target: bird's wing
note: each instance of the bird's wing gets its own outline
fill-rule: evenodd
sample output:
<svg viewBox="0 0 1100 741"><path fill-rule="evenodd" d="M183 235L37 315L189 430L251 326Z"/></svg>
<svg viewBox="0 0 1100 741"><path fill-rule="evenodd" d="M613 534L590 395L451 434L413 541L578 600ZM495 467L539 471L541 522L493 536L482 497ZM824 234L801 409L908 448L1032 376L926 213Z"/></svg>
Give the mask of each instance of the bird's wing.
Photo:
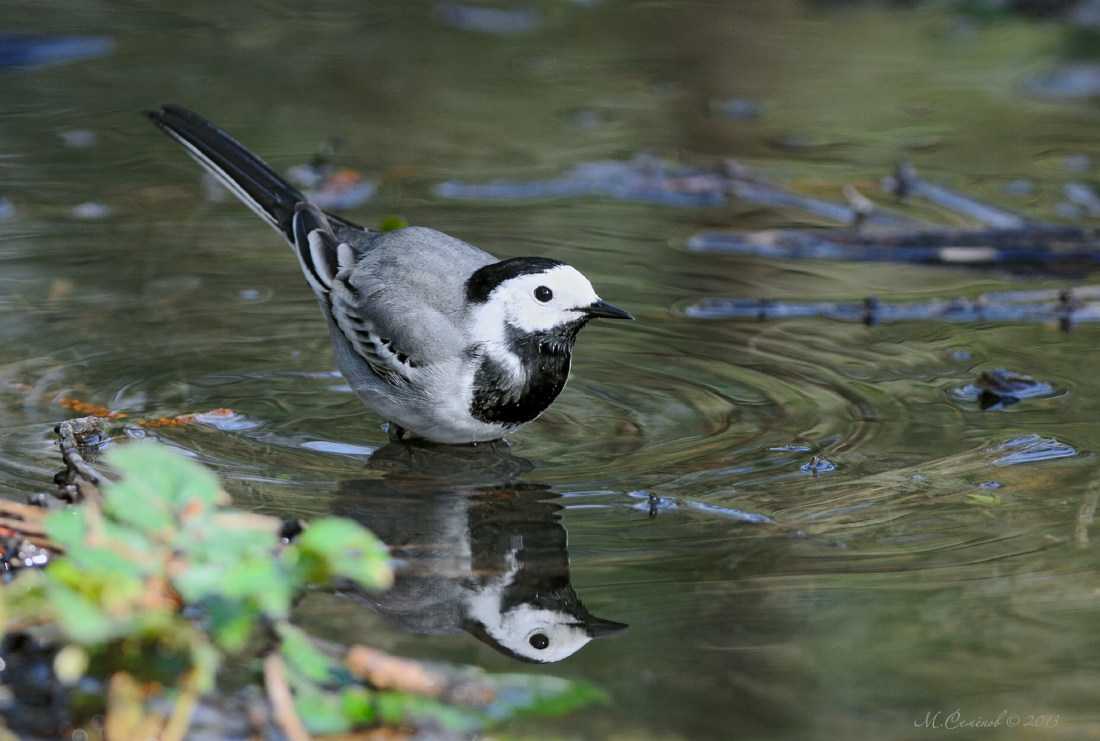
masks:
<svg viewBox="0 0 1100 741"><path fill-rule="evenodd" d="M402 365L411 365L414 372L460 359L466 355L470 345L466 281L476 269L497 261L491 255L440 232L422 227L410 227L373 235L369 248L361 252L354 267L341 272L337 282L341 284L341 300L347 299L345 310L359 318L380 340L391 340L384 345Z"/></svg>
<svg viewBox="0 0 1100 741"><path fill-rule="evenodd" d="M497 261L485 252L431 229L414 228L385 233L371 232L334 221L313 204L305 203L298 205L294 220L294 241L304 274L322 305L356 353L364 359L376 376L394 385L404 384L431 365L462 356L468 340L462 323L465 317L465 278L480 266Z"/></svg>

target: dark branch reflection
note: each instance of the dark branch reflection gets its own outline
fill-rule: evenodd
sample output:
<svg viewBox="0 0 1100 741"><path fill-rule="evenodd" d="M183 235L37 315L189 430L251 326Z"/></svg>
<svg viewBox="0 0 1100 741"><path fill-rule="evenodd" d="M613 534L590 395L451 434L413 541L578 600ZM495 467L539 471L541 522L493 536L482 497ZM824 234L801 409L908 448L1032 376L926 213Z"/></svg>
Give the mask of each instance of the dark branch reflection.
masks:
<svg viewBox="0 0 1100 741"><path fill-rule="evenodd" d="M593 616L580 601L570 582L567 532L561 523L559 496L547 485L516 480L534 467L530 462L510 454L502 445L445 447L413 443L394 443L375 452L368 465L382 476L343 483L333 511L362 523L392 548L396 563L395 586L381 593L349 588L340 592L363 603L402 629L425 634L469 633L506 655L528 662L555 662L570 656L593 639L619 632L628 626Z"/></svg>

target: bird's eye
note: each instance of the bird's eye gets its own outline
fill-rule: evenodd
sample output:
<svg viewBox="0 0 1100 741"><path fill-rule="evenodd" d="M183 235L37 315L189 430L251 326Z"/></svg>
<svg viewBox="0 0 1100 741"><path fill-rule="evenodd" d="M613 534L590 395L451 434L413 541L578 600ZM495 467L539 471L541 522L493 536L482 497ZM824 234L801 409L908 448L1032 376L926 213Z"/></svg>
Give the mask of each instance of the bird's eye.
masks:
<svg viewBox="0 0 1100 741"><path fill-rule="evenodd" d="M534 292L535 298L539 301L545 303L550 301L553 297L553 293L550 288L543 286L538 286Z"/></svg>
<svg viewBox="0 0 1100 741"><path fill-rule="evenodd" d="M545 650L549 645L550 641L548 637L541 633L536 633L530 637L529 642L532 647L538 650Z"/></svg>

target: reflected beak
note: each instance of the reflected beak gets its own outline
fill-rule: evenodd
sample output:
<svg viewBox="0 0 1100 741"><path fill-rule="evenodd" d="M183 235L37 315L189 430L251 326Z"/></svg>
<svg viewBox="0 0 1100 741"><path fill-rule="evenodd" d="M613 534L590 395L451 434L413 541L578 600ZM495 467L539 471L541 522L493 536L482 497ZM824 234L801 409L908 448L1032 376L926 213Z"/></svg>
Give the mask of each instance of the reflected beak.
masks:
<svg viewBox="0 0 1100 741"><path fill-rule="evenodd" d="M634 320L633 315L602 300L598 300L591 305L577 310L586 314L591 318L606 318Z"/></svg>
<svg viewBox="0 0 1100 741"><path fill-rule="evenodd" d="M593 617L587 620L582 624L589 636L594 639L604 638L621 632L627 629L629 625Z"/></svg>

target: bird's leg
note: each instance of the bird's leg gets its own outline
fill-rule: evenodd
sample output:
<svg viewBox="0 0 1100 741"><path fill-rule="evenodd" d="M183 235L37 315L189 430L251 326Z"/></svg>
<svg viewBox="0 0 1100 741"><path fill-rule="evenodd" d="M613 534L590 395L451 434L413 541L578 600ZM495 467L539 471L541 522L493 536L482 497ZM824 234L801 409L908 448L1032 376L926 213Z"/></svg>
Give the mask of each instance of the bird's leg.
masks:
<svg viewBox="0 0 1100 741"><path fill-rule="evenodd" d="M391 421L388 424L388 434L390 442L398 442L402 440L405 434L406 430L402 427Z"/></svg>

